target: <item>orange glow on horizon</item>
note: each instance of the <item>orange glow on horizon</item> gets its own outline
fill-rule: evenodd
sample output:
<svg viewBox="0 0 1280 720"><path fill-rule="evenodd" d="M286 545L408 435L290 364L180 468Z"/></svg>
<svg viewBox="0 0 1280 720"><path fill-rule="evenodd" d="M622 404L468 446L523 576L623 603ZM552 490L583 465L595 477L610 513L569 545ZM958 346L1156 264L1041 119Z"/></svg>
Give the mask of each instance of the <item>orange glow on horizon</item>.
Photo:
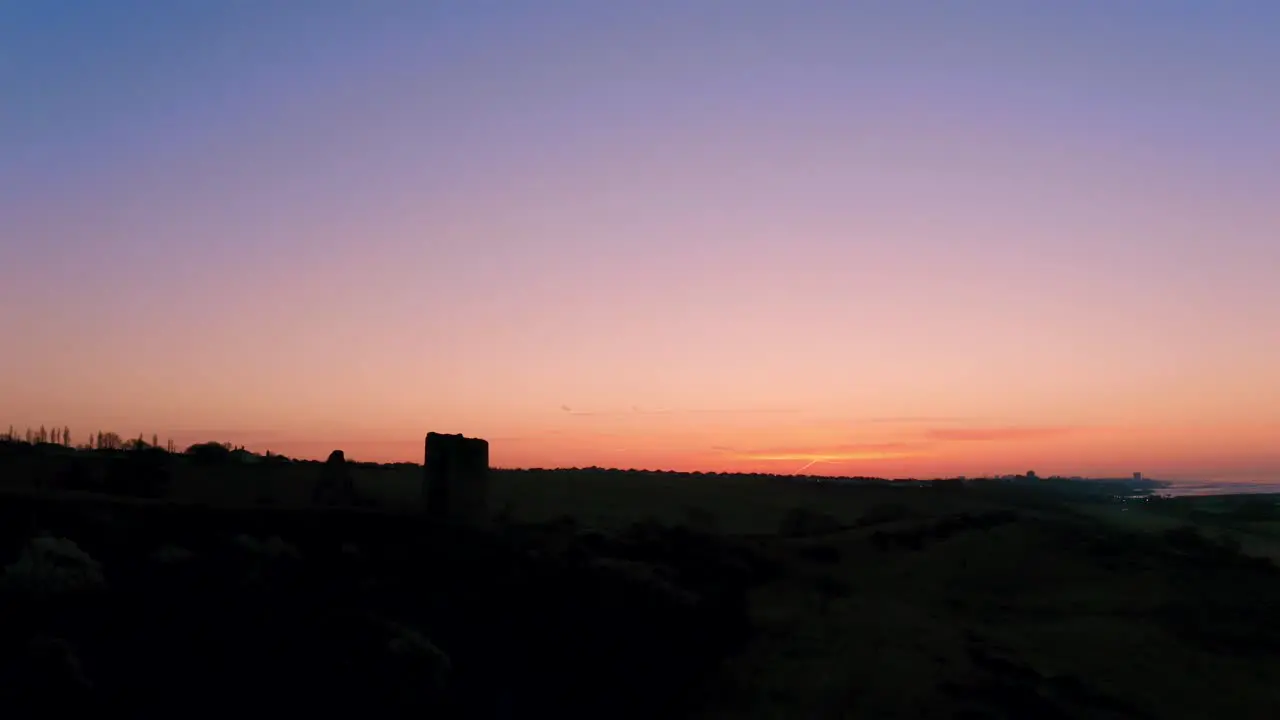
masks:
<svg viewBox="0 0 1280 720"><path fill-rule="evenodd" d="M635 422L633 417L591 420L593 427L505 427L432 425L441 432L460 432L489 439L494 467L609 467L625 469L890 477L944 477L1018 473L1033 469L1042 475L1128 476L1134 470L1159 479L1234 479L1267 481L1269 469L1280 462L1280 452L1267 445L1280 428L1274 425L1200 426L1043 427L999 425L987 427L954 423L944 428L928 418L895 421L823 422L799 416L790 423L765 418L699 427L675 420L679 413L664 414L666 426ZM260 453L267 450L297 458L323 460L332 449L343 449L349 458L360 461L421 463L423 437L336 426L309 438L297 432L251 433L188 431L159 435L162 442L171 437L179 447L206 440L228 441ZM862 442L837 441L841 431L862 438Z"/></svg>

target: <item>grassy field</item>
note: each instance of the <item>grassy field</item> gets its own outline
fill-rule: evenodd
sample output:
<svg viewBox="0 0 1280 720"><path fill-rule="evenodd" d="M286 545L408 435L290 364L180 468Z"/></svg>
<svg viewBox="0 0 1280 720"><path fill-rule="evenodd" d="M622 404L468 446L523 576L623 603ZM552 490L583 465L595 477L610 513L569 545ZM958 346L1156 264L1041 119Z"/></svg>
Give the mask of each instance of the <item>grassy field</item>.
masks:
<svg viewBox="0 0 1280 720"><path fill-rule="evenodd" d="M1102 494L1003 483L869 484L796 483L781 478L582 471L494 471L490 505L501 519L491 532L531 557L588 557L592 566L642 563L655 576L683 578L665 597L714 596L743 612L745 644L728 643L693 685L677 683L680 702L654 715L712 718L1271 718L1280 713L1280 570L1280 530L1273 499L1193 498L1122 502ZM356 489L369 508L355 512L305 509L318 463L266 468L193 468L178 462L164 499L142 500L69 493L56 487L56 460L26 460L4 466L0 479L10 504L40 498L47 524L63 509L98 496L99 513L120 515L119 507L140 506L139 517L164 515L164 508L203 507L208 528L224 521L228 532L249 522L264 536L272 528L306 550L328 532L339 538L375 532L366 515L420 526L421 476L417 466L352 467ZM627 605L643 592L632 589L615 599L600 628L691 623L679 610L647 621L648 605ZM661 685L659 679L636 687L601 679L594 682L610 689L615 715ZM718 575L720 566L739 568L741 600L693 581ZM465 586L471 575L506 573L477 560L447 577ZM401 559L378 570L386 583L422 558L387 549ZM462 659L474 652L456 634L439 643ZM251 505L285 520L243 515ZM661 653L687 653L673 638ZM667 571L696 556L705 564ZM653 667L631 675L659 678ZM421 627L442 627L428 617Z"/></svg>

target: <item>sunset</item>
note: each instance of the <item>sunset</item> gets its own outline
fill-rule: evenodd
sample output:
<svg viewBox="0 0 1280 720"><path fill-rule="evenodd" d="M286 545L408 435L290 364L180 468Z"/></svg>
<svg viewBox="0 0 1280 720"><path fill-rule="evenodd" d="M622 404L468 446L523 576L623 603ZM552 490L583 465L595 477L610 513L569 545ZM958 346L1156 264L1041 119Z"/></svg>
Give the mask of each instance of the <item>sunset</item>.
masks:
<svg viewBox="0 0 1280 720"><path fill-rule="evenodd" d="M0 608L19 621L0 631L0 717L292 716L725 720L884 718L1234 719L1280 717L1280 118L1280 1L890 0L0 0Z"/></svg>
<svg viewBox="0 0 1280 720"><path fill-rule="evenodd" d="M1153 471L1174 477L1280 479L1280 246L1273 188L1280 187L1280 106L1277 45L1251 14L1083 4L1049 18L1033 5L982 4L969 8L749 3L544 3L535 5L206 3L13 4L0 12L0 71L6 99L0 145L5 357L0 390L8 422L236 443L321 458L334 443L367 460L414 460L424 427L496 437L492 459L500 465L788 469L810 457L817 472L938 474L1021 471L1028 462L1067 473ZM956 417L955 421L876 424L878 417Z"/></svg>

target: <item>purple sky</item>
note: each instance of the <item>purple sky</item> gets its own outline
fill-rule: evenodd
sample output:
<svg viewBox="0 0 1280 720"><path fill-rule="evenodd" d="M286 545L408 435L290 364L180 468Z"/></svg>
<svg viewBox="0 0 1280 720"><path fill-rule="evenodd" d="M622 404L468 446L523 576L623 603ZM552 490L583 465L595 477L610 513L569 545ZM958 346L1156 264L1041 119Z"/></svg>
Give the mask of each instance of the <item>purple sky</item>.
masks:
<svg viewBox="0 0 1280 720"><path fill-rule="evenodd" d="M0 423L218 440L318 456L339 445L355 458L415 459L427 429L493 437L496 464L791 469L817 458L824 471L863 474L1018 472L1129 472L1210 478L1280 479L1280 3L1267 2L470 2L45 2L0 6Z"/></svg>

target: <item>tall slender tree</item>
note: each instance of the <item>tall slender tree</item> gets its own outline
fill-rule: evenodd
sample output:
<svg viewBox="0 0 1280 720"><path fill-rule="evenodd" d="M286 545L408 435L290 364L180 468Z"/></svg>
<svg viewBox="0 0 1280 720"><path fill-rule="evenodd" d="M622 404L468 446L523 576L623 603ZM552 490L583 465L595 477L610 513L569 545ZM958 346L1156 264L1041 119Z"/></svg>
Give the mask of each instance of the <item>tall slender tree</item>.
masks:
<svg viewBox="0 0 1280 720"><path fill-rule="evenodd" d="M69 426L64 426L62 434L65 446L66 444L69 448L72 444L71 433Z"/></svg>

